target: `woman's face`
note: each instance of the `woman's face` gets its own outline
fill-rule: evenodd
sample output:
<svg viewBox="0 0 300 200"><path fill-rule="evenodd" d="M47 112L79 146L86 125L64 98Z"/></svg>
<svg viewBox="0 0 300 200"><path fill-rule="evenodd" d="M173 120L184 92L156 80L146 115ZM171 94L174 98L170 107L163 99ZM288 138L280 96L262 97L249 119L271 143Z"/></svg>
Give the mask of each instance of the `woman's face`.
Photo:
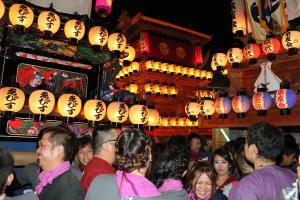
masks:
<svg viewBox="0 0 300 200"><path fill-rule="evenodd" d="M212 183L209 177L206 173L202 173L196 181L195 185L195 189L194 193L195 193L197 197L202 199L203 198L210 197L212 192Z"/></svg>
<svg viewBox="0 0 300 200"><path fill-rule="evenodd" d="M214 167L218 175L229 175L229 165L228 161L225 160L225 159L218 155L215 155L214 158Z"/></svg>

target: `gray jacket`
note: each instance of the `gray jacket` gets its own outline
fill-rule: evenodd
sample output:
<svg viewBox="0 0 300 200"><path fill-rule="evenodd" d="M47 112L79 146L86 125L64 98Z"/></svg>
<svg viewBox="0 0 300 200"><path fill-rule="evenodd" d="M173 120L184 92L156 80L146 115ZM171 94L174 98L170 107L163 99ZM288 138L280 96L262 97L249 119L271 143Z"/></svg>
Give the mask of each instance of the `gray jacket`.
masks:
<svg viewBox="0 0 300 200"><path fill-rule="evenodd" d="M32 192L27 192L29 193L26 193L22 195L14 197L7 197L7 196L2 200L39 200L39 199L36 194Z"/></svg>
<svg viewBox="0 0 300 200"><path fill-rule="evenodd" d="M108 175L104 174L106 175L100 175L98 176L93 180L91 185L88 190L86 195L85 200L174 200L170 198L169 198L168 194L164 194L164 196L156 197L131 197L121 198L119 192L115 178L115 175Z"/></svg>

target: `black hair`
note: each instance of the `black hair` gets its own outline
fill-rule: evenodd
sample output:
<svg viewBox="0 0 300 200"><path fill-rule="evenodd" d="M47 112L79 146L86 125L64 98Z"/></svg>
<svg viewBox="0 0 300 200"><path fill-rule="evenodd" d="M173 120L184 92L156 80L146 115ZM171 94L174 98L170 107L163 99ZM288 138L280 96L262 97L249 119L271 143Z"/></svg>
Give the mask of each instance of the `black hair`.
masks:
<svg viewBox="0 0 300 200"><path fill-rule="evenodd" d="M77 145L78 151L83 148L89 144L93 145L92 144L92 140L90 136L89 135L85 135L79 138L78 139L78 147Z"/></svg>
<svg viewBox="0 0 300 200"><path fill-rule="evenodd" d="M160 187L166 179L170 178L171 179L182 180L182 177L185 171L187 170L189 162L189 155L187 152L181 151L170 151L172 152L165 153L160 155L153 163L150 170L149 179L157 186L155 187Z"/></svg>
<svg viewBox="0 0 300 200"><path fill-rule="evenodd" d="M42 130L39 135L40 139L46 134L50 134L49 136L49 140L51 143L53 147L60 145L62 145L64 148L64 161L72 161L75 155L76 149L77 139L75 133L74 133L68 129L57 126L58 127L48 127Z"/></svg>
<svg viewBox="0 0 300 200"><path fill-rule="evenodd" d="M101 125L96 127L95 127L92 133L92 145L94 153L97 154L101 149L103 145L107 140L111 140L113 136L113 132L112 131L116 129L113 126L109 125Z"/></svg>
<svg viewBox="0 0 300 200"><path fill-rule="evenodd" d="M185 154L190 154L189 141L187 137L181 136L173 136L169 139L168 144L168 151L181 151L187 153Z"/></svg>
<svg viewBox="0 0 300 200"><path fill-rule="evenodd" d="M12 156L8 150L9 149L3 148L1 146L0 151L0 195L3 193L6 187L6 184L8 176L13 172L14 161Z"/></svg>
<svg viewBox="0 0 300 200"><path fill-rule="evenodd" d="M224 159L229 163L229 175L233 177L237 176L237 165L236 160L229 150L223 147L217 149L213 152L212 161L212 166L214 166L214 159L216 155L218 155ZM215 174L216 172L214 168Z"/></svg>
<svg viewBox="0 0 300 200"><path fill-rule="evenodd" d="M117 165L119 169L129 173L137 169L140 169L146 167L151 161L151 156L152 140L150 136L145 133L133 128L130 128L125 130L121 132L117 140L116 145L116 153Z"/></svg>
<svg viewBox="0 0 300 200"><path fill-rule="evenodd" d="M258 155L270 160L275 161L281 153L283 149L284 143L281 129L279 127L266 123L260 123L253 125L248 128L247 141L248 145L255 144L258 149Z"/></svg>

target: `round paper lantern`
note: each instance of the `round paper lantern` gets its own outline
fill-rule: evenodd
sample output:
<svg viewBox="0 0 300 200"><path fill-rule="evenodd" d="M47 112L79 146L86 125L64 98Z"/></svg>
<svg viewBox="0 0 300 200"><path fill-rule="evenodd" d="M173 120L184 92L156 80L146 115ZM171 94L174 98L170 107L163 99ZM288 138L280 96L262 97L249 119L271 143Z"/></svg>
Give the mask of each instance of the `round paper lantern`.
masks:
<svg viewBox="0 0 300 200"><path fill-rule="evenodd" d="M193 121L197 120L198 116L200 112L200 106L197 102L193 102L192 101L188 102L185 106L185 111L189 118Z"/></svg>
<svg viewBox="0 0 300 200"><path fill-rule="evenodd" d="M181 75L182 73L182 66L178 65L176 65L175 68L175 74L177 75Z"/></svg>
<svg viewBox="0 0 300 200"><path fill-rule="evenodd" d="M130 106L129 113L129 119L132 124L139 125L143 125L147 123L148 119L148 112L149 114L148 108L144 105L135 105L131 107Z"/></svg>
<svg viewBox="0 0 300 200"><path fill-rule="evenodd" d="M168 67L168 74L174 75L175 71L175 65L173 64L169 64Z"/></svg>
<svg viewBox="0 0 300 200"><path fill-rule="evenodd" d="M294 90L288 88L284 88L276 91L275 96L275 101L277 108L281 109L280 110L280 114L282 115L286 115L290 114L290 109L295 106L296 102L296 94Z"/></svg>
<svg viewBox="0 0 300 200"><path fill-rule="evenodd" d="M212 80L213 76L213 73L209 71L209 72L206 73L206 79L208 80Z"/></svg>
<svg viewBox="0 0 300 200"><path fill-rule="evenodd" d="M131 82L133 83L130 83L129 88L129 92L134 93L132 94L137 94L138 92L138 86L135 82Z"/></svg>
<svg viewBox="0 0 300 200"><path fill-rule="evenodd" d="M267 110L271 107L272 103L272 99L270 94L264 89L260 90L258 88L258 92L255 93L252 98L252 104L255 110L257 110L258 117L259 116L265 116L267 114Z"/></svg>
<svg viewBox="0 0 300 200"><path fill-rule="evenodd" d="M173 83L171 83L168 88L169 94L170 95L173 97L177 96L178 93L178 89L177 89L175 84Z"/></svg>
<svg viewBox="0 0 300 200"><path fill-rule="evenodd" d="M153 86L153 93L157 95L160 95L161 94L160 83L159 82L155 82Z"/></svg>
<svg viewBox="0 0 300 200"><path fill-rule="evenodd" d="M2 0L0 0L0 18L1 20L4 15L5 11L5 6Z"/></svg>
<svg viewBox="0 0 300 200"><path fill-rule="evenodd" d="M9 12L9 19L12 25L18 27L22 27L22 29L27 28L28 28L32 25L34 18L34 14L31 8L24 4L14 4L10 7Z"/></svg>
<svg viewBox="0 0 300 200"><path fill-rule="evenodd" d="M94 26L96 27L92 27L89 31L88 36L89 43L94 46L99 46L99 49L107 44L108 38L108 31L104 28L100 26Z"/></svg>
<svg viewBox="0 0 300 200"><path fill-rule="evenodd" d="M168 91L168 84L167 83L163 83L161 86L160 91L161 89L161 94L165 96L168 96L169 92Z"/></svg>
<svg viewBox="0 0 300 200"><path fill-rule="evenodd" d="M32 92L29 97L29 108L32 113L36 115L47 115L51 113L55 105L55 99L54 95L50 92L45 90L37 90L33 92Z"/></svg>
<svg viewBox="0 0 300 200"><path fill-rule="evenodd" d="M146 93L147 94L151 94L153 90L152 83L148 81L148 83L147 81L144 85L144 90Z"/></svg>
<svg viewBox="0 0 300 200"><path fill-rule="evenodd" d="M154 62L150 60L149 60L147 61L146 61L145 65L147 70L149 71L153 71L153 68Z"/></svg>
<svg viewBox="0 0 300 200"><path fill-rule="evenodd" d="M107 116L109 120L117 125L124 122L128 119L128 114L129 110L127 105L125 103L121 102L113 102L109 104L107 108Z"/></svg>
<svg viewBox="0 0 300 200"><path fill-rule="evenodd" d="M222 53L215 53L212 58L212 62L215 67L216 65L216 68L221 67L225 67L227 63L227 58L226 54Z"/></svg>
<svg viewBox="0 0 300 200"><path fill-rule="evenodd" d="M25 100L25 95L23 91L15 87L4 87L0 89L0 111L2 111L7 112L5 111L12 112L18 112L23 108Z"/></svg>
<svg viewBox="0 0 300 200"><path fill-rule="evenodd" d="M55 13L51 11L44 11L43 13L42 11L38 17L38 27L42 33L43 32L46 35L52 35L56 33L59 30L60 26L60 17Z"/></svg>
<svg viewBox="0 0 300 200"><path fill-rule="evenodd" d="M168 69L169 65L168 63L162 63L161 66L160 70L163 74L167 74L168 73Z"/></svg>
<svg viewBox="0 0 300 200"><path fill-rule="evenodd" d="M126 46L122 54L123 54L126 56L120 60L122 60L124 65L127 66L134 60L136 54L135 50L132 46L126 45Z"/></svg>
<svg viewBox="0 0 300 200"><path fill-rule="evenodd" d="M73 19L66 22L64 27L64 31L66 38L70 40L72 43L77 44L78 41L82 39L85 33L85 27L84 23L78 20Z"/></svg>
<svg viewBox="0 0 300 200"><path fill-rule="evenodd" d="M133 72L135 73L139 71L140 70L140 66L139 62L132 62L130 66Z"/></svg>
<svg viewBox="0 0 300 200"><path fill-rule="evenodd" d="M167 117L163 117L162 119L161 117L160 124L163 128L168 128L169 126L169 118Z"/></svg>
<svg viewBox="0 0 300 200"><path fill-rule="evenodd" d="M243 52L244 50L244 57L248 60L250 60L250 64L255 64L257 61L257 59L260 55L260 50L259 46L255 43L250 43L245 46Z"/></svg>
<svg viewBox="0 0 300 200"><path fill-rule="evenodd" d="M181 74L185 77L189 76L188 75L188 72L189 68L187 67L182 67L181 72Z"/></svg>
<svg viewBox="0 0 300 200"><path fill-rule="evenodd" d="M280 51L281 46L280 41L276 38L272 37L274 38L268 38L263 42L262 46L262 50L265 55L267 55L267 57L269 60L273 60L276 59L276 53L277 55Z"/></svg>
<svg viewBox="0 0 300 200"><path fill-rule="evenodd" d="M69 118L73 118L77 116L80 113L82 105L81 99L76 95L74 94L64 94L60 96L57 103L58 109L59 114L64 117Z"/></svg>
<svg viewBox="0 0 300 200"><path fill-rule="evenodd" d="M207 119L211 119L211 117L215 112L215 105L213 101L209 98L204 98L204 100L200 101L199 106L200 104L200 113Z"/></svg>
<svg viewBox="0 0 300 200"><path fill-rule="evenodd" d="M193 68L188 68L188 77L195 77L195 69Z"/></svg>
<svg viewBox="0 0 300 200"><path fill-rule="evenodd" d="M151 108L149 109L148 110L148 119L147 126L150 126L155 127L160 125L160 117L159 113L156 109L152 108Z"/></svg>
<svg viewBox="0 0 300 200"><path fill-rule="evenodd" d="M107 45L109 50L112 51L117 52L121 52L125 49L126 45L126 38L123 34L119 33L114 33L110 35L109 35L108 39L108 43Z"/></svg>
<svg viewBox="0 0 300 200"><path fill-rule="evenodd" d="M155 63L154 61L153 70L156 72L160 72L161 66L161 62L157 61Z"/></svg>
<svg viewBox="0 0 300 200"><path fill-rule="evenodd" d="M199 69L195 69L194 72L194 77L198 79L200 78L200 76L201 70Z"/></svg>
<svg viewBox="0 0 300 200"><path fill-rule="evenodd" d="M222 72L223 75L226 76L228 75L228 70L226 69L225 68Z"/></svg>
<svg viewBox="0 0 300 200"><path fill-rule="evenodd" d="M232 106L233 110L237 113L237 117L239 118L243 118L245 117L245 113L249 110L250 106L250 101L248 97L241 93L238 93L238 96L235 96L232 100Z"/></svg>
<svg viewBox="0 0 300 200"><path fill-rule="evenodd" d="M96 0L95 9L96 12L100 12L102 17L105 17L111 13L112 8L112 4L113 0Z"/></svg>
<svg viewBox="0 0 300 200"><path fill-rule="evenodd" d="M296 55L297 53L297 49L300 48L300 32L295 30L290 30L292 31L287 31L282 37L282 44L284 48L288 50L288 54L291 55Z"/></svg>
<svg viewBox="0 0 300 200"><path fill-rule="evenodd" d="M220 96L220 97L216 99L215 104L215 108L217 113L218 113L220 118L223 119L224 119L228 117L228 113L230 112L232 107L230 99L227 97Z"/></svg>
<svg viewBox="0 0 300 200"><path fill-rule="evenodd" d="M169 119L169 123L170 127L177 127L177 121L176 117L172 117Z"/></svg>
<svg viewBox="0 0 300 200"><path fill-rule="evenodd" d="M207 70L206 72L206 70L202 70L200 76L201 79L206 79Z"/></svg>
<svg viewBox="0 0 300 200"><path fill-rule="evenodd" d="M186 117L185 122L186 127L192 127L193 125L193 121L191 121L188 117L187 119Z"/></svg>
<svg viewBox="0 0 300 200"><path fill-rule="evenodd" d="M89 121L93 121L97 122L101 121L105 117L106 111L106 105L103 101L95 99L94 100L90 100L86 101L85 105L84 106L84 114L85 118Z"/></svg>
<svg viewBox="0 0 300 200"><path fill-rule="evenodd" d="M186 121L184 117L180 117L178 120L177 126L181 128L184 128L185 127L185 123ZM196 119L196 121L197 121L197 120Z"/></svg>
<svg viewBox="0 0 300 200"><path fill-rule="evenodd" d="M243 59L243 51L239 48L232 48L228 50L227 54L227 58L230 63L232 63L233 68L234 67L238 67L239 65L239 63L241 63Z"/></svg>

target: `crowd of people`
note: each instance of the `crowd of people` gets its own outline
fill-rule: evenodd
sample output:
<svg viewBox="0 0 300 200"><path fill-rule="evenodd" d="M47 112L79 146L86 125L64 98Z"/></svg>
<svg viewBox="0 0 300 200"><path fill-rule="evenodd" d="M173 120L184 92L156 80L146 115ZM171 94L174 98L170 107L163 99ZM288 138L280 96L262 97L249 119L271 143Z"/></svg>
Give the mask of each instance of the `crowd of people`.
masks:
<svg viewBox="0 0 300 200"><path fill-rule="evenodd" d="M298 184L300 180L299 149L295 139L289 134L284 135L281 129L271 124L262 123L250 126L246 137L241 137L226 143L223 147L216 149L212 153L204 152L200 137L196 134L192 134L188 137L172 137L167 144L155 143L153 138L142 131L132 128L117 129L110 126L100 126L94 129L92 135L78 138L67 128L63 126L45 128L39 132L37 147L37 161L26 166L17 173L13 173L14 162L10 153L7 149L0 147L0 200L84 200L140 200L144 199L167 200L239 200L243 199L252 200L293 200L298 199ZM7 193L8 189L13 192Z"/></svg>

